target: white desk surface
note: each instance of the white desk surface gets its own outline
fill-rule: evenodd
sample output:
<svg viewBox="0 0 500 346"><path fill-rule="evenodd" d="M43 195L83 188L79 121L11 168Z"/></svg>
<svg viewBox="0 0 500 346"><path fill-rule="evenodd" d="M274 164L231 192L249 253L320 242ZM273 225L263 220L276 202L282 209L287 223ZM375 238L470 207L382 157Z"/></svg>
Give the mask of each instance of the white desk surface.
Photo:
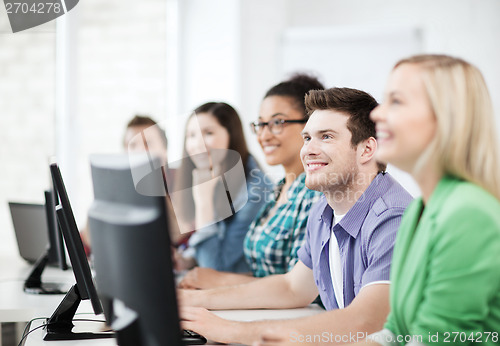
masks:
<svg viewBox="0 0 500 346"><path fill-rule="evenodd" d="M24 293L23 288L24 281L33 266L18 257L14 258L6 258L0 254L0 322L26 322L38 317L50 317L65 295L36 295ZM213 311L220 317L232 320L247 321L267 319L280 319L301 317L315 314L324 310L314 304L306 308L296 309L270 310L239 310ZM116 345L115 339L80 340L68 341L49 342L43 341L44 332L41 328L32 332L26 339L25 346L47 345L58 346L97 346ZM56 268L46 267L42 276L42 282L53 282L66 283L68 287L76 282L71 269L63 271ZM86 300L81 302L75 319L105 320L103 315L97 316L91 314L92 310L90 302ZM73 332L98 332L102 327L103 323L76 321ZM32 323L30 330L39 326L45 321L37 320Z"/></svg>
<svg viewBox="0 0 500 346"><path fill-rule="evenodd" d="M24 281L34 266L26 261L19 256L13 256L15 257L0 255L0 282ZM42 275L42 281L61 280L67 281L75 278L70 267L67 271L63 271L56 267L46 266L46 267Z"/></svg>
<svg viewBox="0 0 500 346"><path fill-rule="evenodd" d="M20 279L26 274L27 274L32 266L21 258L20 256L7 256L0 253L0 281Z"/></svg>
<svg viewBox="0 0 500 346"><path fill-rule="evenodd" d="M0 256L0 322L26 322L37 316L45 316L50 315L63 299L64 295L37 295L24 293L23 288L24 282L32 268L32 266L19 257L7 258ZM75 283L75 279L71 269L64 271L57 268L50 267L46 267L42 275L42 282L54 282L64 284L68 289Z"/></svg>
<svg viewBox="0 0 500 346"><path fill-rule="evenodd" d="M240 310L212 311L216 314L221 317L232 320L249 321L255 320L286 319L313 315L325 310L316 305L312 305L304 308L294 309L270 310ZM93 340L57 341L56 346L116 346L116 341L113 339L97 339ZM54 342L47 341L43 341L43 327L32 332L26 339L25 346L51 345L54 346ZM94 322L74 322L75 325L74 332L97 332L102 328L103 324ZM82 315L74 318L99 320L104 319L103 316L87 315ZM34 321L31 326L31 330L41 325L43 321ZM209 341L206 345L220 345Z"/></svg>

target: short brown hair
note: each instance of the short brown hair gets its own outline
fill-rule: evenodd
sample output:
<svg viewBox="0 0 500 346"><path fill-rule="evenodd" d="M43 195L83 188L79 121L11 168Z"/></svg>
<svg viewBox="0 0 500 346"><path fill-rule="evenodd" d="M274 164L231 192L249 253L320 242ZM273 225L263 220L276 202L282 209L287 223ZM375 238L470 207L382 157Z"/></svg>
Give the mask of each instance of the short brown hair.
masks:
<svg viewBox="0 0 500 346"><path fill-rule="evenodd" d="M351 141L352 146L354 147L363 141L371 137L376 138L375 124L370 118L370 114L373 109L378 106L377 101L369 94L360 90L348 88L332 88L324 90L312 90L306 95L305 100L307 115L309 116L316 110L332 110L344 113L348 118L347 123L347 127L352 136ZM377 163L379 171L385 171L386 165L381 163Z"/></svg>
<svg viewBox="0 0 500 346"><path fill-rule="evenodd" d="M137 127L155 126L159 130L160 136L166 148L167 146L168 148L168 140L166 135L165 130L164 130L158 126L157 122L150 117L146 115L140 115L138 114L133 117L127 124L126 128Z"/></svg>

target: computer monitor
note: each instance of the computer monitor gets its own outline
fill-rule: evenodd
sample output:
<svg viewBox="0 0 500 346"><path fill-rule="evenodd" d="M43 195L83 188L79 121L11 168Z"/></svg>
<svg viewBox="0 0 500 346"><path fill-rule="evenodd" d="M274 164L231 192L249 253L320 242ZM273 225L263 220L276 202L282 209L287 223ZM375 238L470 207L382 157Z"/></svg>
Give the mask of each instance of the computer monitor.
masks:
<svg viewBox="0 0 500 346"><path fill-rule="evenodd" d="M8 201L9 207L18 247L19 255L30 264L34 263L46 252L49 245L47 221L45 209L45 204L40 204Z"/></svg>
<svg viewBox="0 0 500 346"><path fill-rule="evenodd" d="M90 299L95 314L102 314L102 309L93 280L89 265L85 254L83 246L63 180L58 165L55 163L50 165L50 170L54 184L55 196L57 196L55 209L58 222L61 229L69 256L76 282L68 292L60 304L52 315L47 321L45 329L46 333L44 337L45 341L60 340L92 339L96 338L111 337L115 335L108 333L72 333L74 315L81 301Z"/></svg>
<svg viewBox="0 0 500 346"><path fill-rule="evenodd" d="M94 201L89 210L89 227L91 234L95 268L99 294L107 303L104 307L107 320L117 335L118 343L122 346L142 346L165 345L174 346L207 342L203 337L187 340L181 336L168 225L166 211L165 189L161 168L150 170L161 165L155 161L152 165L144 155L133 156L121 155L92 155L90 159L94 193ZM134 182L132 172L148 172L142 180ZM147 196L136 192L139 184L139 191L147 191Z"/></svg>
<svg viewBox="0 0 500 346"><path fill-rule="evenodd" d="M33 267L24 284L24 292L34 294L65 294L67 290L63 284L42 282L42 274L47 264L52 265L57 265L60 269L64 270L68 269L64 249L64 245L62 239L62 235L56 221L54 195L53 191L45 191L45 204L41 209L32 204L30 208L26 208L25 213L30 212L32 217L32 221L36 222L39 225L24 226L32 227L30 239L22 239L26 242L37 242L41 232L43 232L43 239L45 240L46 248L38 258ZM28 218L22 223L30 222L28 215L24 215ZM11 210L16 205L11 205ZM16 235L18 234L16 224ZM13 220L15 219L13 213Z"/></svg>

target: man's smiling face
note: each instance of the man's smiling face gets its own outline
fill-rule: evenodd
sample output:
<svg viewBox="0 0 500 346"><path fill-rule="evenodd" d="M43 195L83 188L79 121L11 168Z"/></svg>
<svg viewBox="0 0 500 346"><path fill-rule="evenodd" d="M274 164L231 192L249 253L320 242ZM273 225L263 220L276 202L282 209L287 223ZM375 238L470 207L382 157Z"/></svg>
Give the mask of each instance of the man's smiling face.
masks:
<svg viewBox="0 0 500 346"><path fill-rule="evenodd" d="M306 174L306 186L311 189L319 191L344 191L349 187L359 171L357 160L357 152L356 147L353 147L351 141L352 134L347 127L348 116L344 113L331 110L316 110L311 115L302 133L304 143L301 152L301 158Z"/></svg>

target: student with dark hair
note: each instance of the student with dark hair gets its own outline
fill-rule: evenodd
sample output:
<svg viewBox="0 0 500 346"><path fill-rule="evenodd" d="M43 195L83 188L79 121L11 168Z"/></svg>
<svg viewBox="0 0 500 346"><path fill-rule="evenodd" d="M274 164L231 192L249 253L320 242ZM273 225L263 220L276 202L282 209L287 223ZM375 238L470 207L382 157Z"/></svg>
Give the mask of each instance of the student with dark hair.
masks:
<svg viewBox="0 0 500 346"><path fill-rule="evenodd" d="M329 343L335 342L338 335L343 343L352 340L349 336L373 332L381 328L389 310L389 274L395 236L403 213L411 198L407 191L392 178L374 158L377 142L375 138L375 125L370 119L370 113L378 104L368 93L350 88L334 88L323 91L315 90L309 92L305 100L309 118L305 127L301 132L303 144L300 155L306 173L305 186L323 193L323 197L310 209L305 242L298 252L298 261L291 271L285 274L271 276L242 285L204 290L179 290L179 297L184 307L181 312L184 328L198 332L214 341L252 344L270 325L296 329L297 340L316 335L333 335ZM239 322L222 320L205 309L297 308L310 304L319 294L327 312L303 318L278 321Z"/></svg>
<svg viewBox="0 0 500 346"><path fill-rule="evenodd" d="M152 156L160 158L163 167L164 177L167 185L172 185L175 177L175 170L168 168L168 155L167 157L168 141L165 131L150 116L137 114L127 123L123 137L122 145L124 150L129 153L147 152ZM171 240L175 246L186 241L187 237L179 232L176 221L172 219L170 220ZM82 238L87 256L91 251L91 242L89 233L86 226L81 232ZM167 206L169 209L169 215L173 214L169 201L167 199Z"/></svg>
<svg viewBox="0 0 500 346"><path fill-rule="evenodd" d="M152 126L158 125L157 122L150 117L146 115L142 115L136 114L127 124L126 129L126 133L124 137L124 147L127 147L129 144L131 136L128 135L128 130L132 129L138 129L140 128L144 129L148 128ZM158 127L159 138L163 146L166 148L168 147L168 140L165 133L164 129Z"/></svg>
<svg viewBox="0 0 500 346"><path fill-rule="evenodd" d="M244 250L252 275L240 275L215 271L203 268L196 268L186 275L180 286L186 288L207 288L231 285L252 281L273 274L282 274L288 272L297 262L297 252L303 243L309 211L313 203L319 199L320 193L308 189L305 185L305 175L299 154L302 143L301 132L307 119L304 98L308 91L324 89L323 85L314 77L298 73L289 79L274 86L266 93L260 107L258 120L251 124L253 133L257 135L257 139L263 150L268 165L281 165L285 172L285 177L281 179L249 228L245 239Z"/></svg>
<svg viewBox="0 0 500 346"><path fill-rule="evenodd" d="M266 199L266 195L271 191L271 185L267 183L263 172L254 158L248 151L239 115L233 107L223 102L210 102L197 107L187 122L184 146L184 158L178 172L175 191L171 196L177 218L185 224L190 225L196 230L190 238L188 251L181 257L177 256L178 267L188 267L196 264L200 267L236 273L250 272L243 251L243 242L249 226Z"/></svg>
<svg viewBox="0 0 500 346"><path fill-rule="evenodd" d="M136 152L142 152L146 151L155 156L159 157L165 170L167 185L173 184L175 173L176 172L168 167L168 157L167 153L168 147L168 140L164 129L159 126L155 120L146 115L135 115L127 124L123 139L123 146L126 151L131 153Z"/></svg>
<svg viewBox="0 0 500 346"><path fill-rule="evenodd" d="M132 152L137 150L141 150L146 144L150 150L159 155L166 164L167 158L168 140L165 132L151 117L144 115L135 115L127 124L123 140L123 145L125 149ZM146 137L138 136L136 135L143 133L147 136ZM143 138L147 138L147 142L143 142Z"/></svg>

